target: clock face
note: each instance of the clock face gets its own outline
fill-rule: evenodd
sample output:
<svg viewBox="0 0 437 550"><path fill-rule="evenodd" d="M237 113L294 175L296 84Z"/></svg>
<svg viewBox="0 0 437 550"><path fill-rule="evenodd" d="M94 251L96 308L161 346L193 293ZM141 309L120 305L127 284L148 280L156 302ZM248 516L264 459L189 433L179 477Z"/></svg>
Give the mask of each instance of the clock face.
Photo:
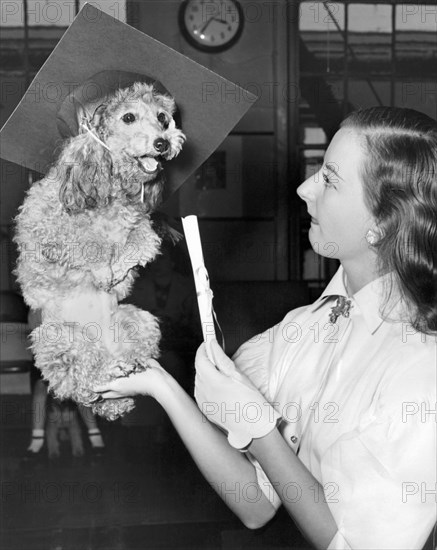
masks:
<svg viewBox="0 0 437 550"><path fill-rule="evenodd" d="M243 14L239 3L235 0L216 0L212 1L198 0L186 0L181 6L179 15L181 28L186 39L194 46L204 51L221 51L231 46L237 41L241 34L243 26Z"/></svg>

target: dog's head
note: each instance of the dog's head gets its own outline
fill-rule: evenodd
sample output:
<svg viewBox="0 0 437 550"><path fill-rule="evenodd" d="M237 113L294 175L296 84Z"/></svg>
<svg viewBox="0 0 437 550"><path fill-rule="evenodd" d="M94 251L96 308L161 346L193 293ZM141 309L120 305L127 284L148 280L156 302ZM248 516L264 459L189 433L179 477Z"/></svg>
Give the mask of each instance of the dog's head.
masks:
<svg viewBox="0 0 437 550"><path fill-rule="evenodd" d="M129 88L118 91L110 101L98 107L93 117L92 124L98 132L99 136L106 144L112 152L114 157L129 155L139 161L145 172L152 179L161 168L161 161L171 159L178 155L185 140L185 136L176 126L173 116L176 109L174 99L155 90L153 86L145 83L137 83Z"/></svg>
<svg viewBox="0 0 437 550"><path fill-rule="evenodd" d="M156 90L151 84L136 83L131 86L117 91L98 106L91 115L83 111L78 113L81 131L80 135L71 139L60 159L63 165L72 168L65 172L61 192L61 199L68 211L74 211L97 207L109 203L111 199L118 198L125 202L143 202L148 211L154 209L159 201L164 186L163 163L179 155L186 137L176 126L174 118L176 106L173 98ZM68 154L73 157L73 165L65 162Z"/></svg>

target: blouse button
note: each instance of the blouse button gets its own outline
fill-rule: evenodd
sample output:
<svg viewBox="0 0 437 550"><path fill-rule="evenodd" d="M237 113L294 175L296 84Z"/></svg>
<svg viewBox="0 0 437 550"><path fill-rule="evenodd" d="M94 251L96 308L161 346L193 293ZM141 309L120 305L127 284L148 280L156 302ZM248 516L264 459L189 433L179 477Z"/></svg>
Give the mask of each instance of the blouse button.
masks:
<svg viewBox="0 0 437 550"><path fill-rule="evenodd" d="M298 439L296 436L292 436L291 435L290 440L293 444L297 443Z"/></svg>

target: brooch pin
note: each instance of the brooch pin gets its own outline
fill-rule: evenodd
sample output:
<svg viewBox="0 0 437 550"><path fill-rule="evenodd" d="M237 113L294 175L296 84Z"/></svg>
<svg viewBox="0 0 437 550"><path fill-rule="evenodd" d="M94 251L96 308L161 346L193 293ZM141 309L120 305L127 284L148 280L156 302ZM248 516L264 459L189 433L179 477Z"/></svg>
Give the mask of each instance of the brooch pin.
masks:
<svg viewBox="0 0 437 550"><path fill-rule="evenodd" d="M339 296L335 305L331 308L331 312L329 315L329 319L332 324L336 323L338 317L341 315L347 318L350 314L350 309L353 307L351 301L347 299L343 296Z"/></svg>

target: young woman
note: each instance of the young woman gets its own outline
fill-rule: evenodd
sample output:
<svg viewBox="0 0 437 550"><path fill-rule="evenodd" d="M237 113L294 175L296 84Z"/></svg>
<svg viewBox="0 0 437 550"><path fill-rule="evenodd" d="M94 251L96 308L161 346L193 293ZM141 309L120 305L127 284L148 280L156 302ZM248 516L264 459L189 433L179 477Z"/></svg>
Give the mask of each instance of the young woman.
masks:
<svg viewBox="0 0 437 550"><path fill-rule="evenodd" d="M164 407L201 471L245 525L253 529L267 523L281 504L317 549L421 549L436 520L436 416L437 250L437 122L415 111L380 107L352 113L342 124L326 152L322 169L298 187L298 195L306 202L311 219L310 240L315 251L334 251L342 265L316 303L290 312L281 323L243 345L230 361L215 342L211 348L214 362L209 361L204 344L199 348L196 359L196 406L155 360L148 371L97 388L104 399L137 394L152 395ZM242 492L229 501L230 488Z"/></svg>

